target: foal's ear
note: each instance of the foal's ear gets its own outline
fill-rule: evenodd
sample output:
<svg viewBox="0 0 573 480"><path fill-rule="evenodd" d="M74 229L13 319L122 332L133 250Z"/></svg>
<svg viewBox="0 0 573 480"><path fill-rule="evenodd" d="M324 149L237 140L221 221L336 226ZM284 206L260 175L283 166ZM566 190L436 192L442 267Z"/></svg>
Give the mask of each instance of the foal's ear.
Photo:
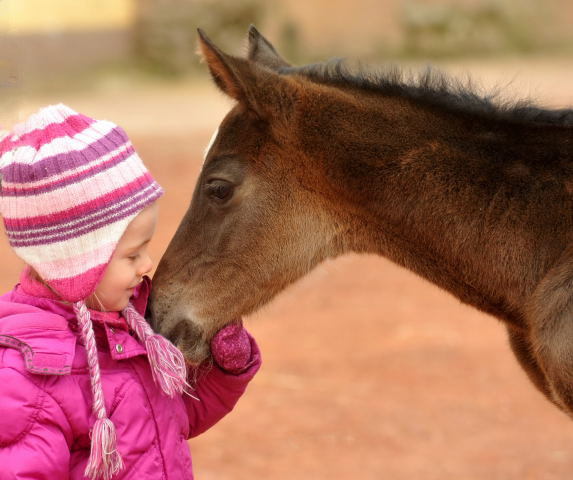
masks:
<svg viewBox="0 0 573 480"><path fill-rule="evenodd" d="M198 29L200 55L201 53L207 64L212 77L216 85L226 94L239 101L244 101L244 89L239 78L240 76L238 71L240 67L237 64L240 59L231 56L226 54L216 47L201 29Z"/></svg>
<svg viewBox="0 0 573 480"><path fill-rule="evenodd" d="M248 33L248 59L276 71L282 68L290 67L291 65L279 55L272 44L251 24Z"/></svg>
<svg viewBox="0 0 573 480"><path fill-rule="evenodd" d="M213 79L217 86L226 94L243 104L251 111L255 113L262 119L266 119L270 116L276 117L276 107L284 109L285 98L289 98L290 83L277 73L260 67L255 63L247 59L239 58L224 53L209 40L202 30L198 29L200 50L207 64Z"/></svg>

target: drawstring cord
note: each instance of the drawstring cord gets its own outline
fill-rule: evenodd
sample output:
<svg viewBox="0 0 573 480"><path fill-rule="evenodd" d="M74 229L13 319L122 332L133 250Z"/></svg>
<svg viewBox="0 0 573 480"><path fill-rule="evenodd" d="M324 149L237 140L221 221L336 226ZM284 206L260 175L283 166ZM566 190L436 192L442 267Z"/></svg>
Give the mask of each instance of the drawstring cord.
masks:
<svg viewBox="0 0 573 480"><path fill-rule="evenodd" d="M81 301L74 304L73 308L78 320L80 331L85 344L89 369L93 401L92 409L97 418L91 430L91 447L90 454L84 475L93 480L109 480L124 467L123 461L117 447L117 440L115 427L113 423L107 416L105 405L99 365L97 348L89 311L85 303Z"/></svg>

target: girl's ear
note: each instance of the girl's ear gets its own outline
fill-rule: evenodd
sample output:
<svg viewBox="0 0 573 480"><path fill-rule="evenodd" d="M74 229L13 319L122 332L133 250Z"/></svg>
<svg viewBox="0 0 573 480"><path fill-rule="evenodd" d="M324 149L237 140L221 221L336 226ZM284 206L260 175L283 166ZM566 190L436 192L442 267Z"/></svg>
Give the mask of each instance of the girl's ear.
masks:
<svg viewBox="0 0 573 480"><path fill-rule="evenodd" d="M290 80L248 59L234 57L223 52L211 42L202 30L198 29L200 51L207 64L212 77L216 85L227 95L241 103L260 118L266 120L276 116L285 104L285 97L294 97L295 88Z"/></svg>

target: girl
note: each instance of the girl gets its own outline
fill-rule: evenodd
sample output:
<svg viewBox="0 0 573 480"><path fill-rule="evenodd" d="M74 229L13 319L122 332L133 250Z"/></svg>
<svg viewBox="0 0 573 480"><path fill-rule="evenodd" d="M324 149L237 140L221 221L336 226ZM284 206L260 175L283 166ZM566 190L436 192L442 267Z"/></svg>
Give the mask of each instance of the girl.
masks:
<svg viewBox="0 0 573 480"><path fill-rule="evenodd" d="M123 130L110 122L90 119L61 104L41 109L0 140L0 208L10 244L27 265L16 288L0 298L0 480L29 479L192 479L192 469L187 439L206 430L231 410L260 366L259 348L239 321L221 330L211 341L213 366L201 372L190 393L184 360L180 352L164 338L154 333L143 317L150 288L148 274L153 266L146 249L158 221L156 200L164 193L140 160Z"/></svg>

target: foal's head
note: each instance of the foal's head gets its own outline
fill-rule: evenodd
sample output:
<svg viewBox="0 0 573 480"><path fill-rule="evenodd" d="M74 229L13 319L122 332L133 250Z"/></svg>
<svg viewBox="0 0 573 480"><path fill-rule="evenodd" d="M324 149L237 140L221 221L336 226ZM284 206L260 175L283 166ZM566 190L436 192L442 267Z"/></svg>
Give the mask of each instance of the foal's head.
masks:
<svg viewBox="0 0 573 480"><path fill-rule="evenodd" d="M255 29L250 29L248 58L237 58L223 53L199 32L200 49L216 85L237 102L221 124L206 155L205 162L197 182L191 204L157 269L150 311L153 327L169 338L182 350L189 361L200 362L208 355L208 340L220 327L258 308L289 284L306 273L327 256L335 253L333 242L337 229L325 204L328 190L318 166L307 161L306 151L312 151L313 145L304 145L316 132L300 136L305 111L319 108L317 97L320 88L301 77L280 75L278 71L289 66ZM313 128L307 121L304 128ZM318 124L313 127L318 131L322 126Z"/></svg>

